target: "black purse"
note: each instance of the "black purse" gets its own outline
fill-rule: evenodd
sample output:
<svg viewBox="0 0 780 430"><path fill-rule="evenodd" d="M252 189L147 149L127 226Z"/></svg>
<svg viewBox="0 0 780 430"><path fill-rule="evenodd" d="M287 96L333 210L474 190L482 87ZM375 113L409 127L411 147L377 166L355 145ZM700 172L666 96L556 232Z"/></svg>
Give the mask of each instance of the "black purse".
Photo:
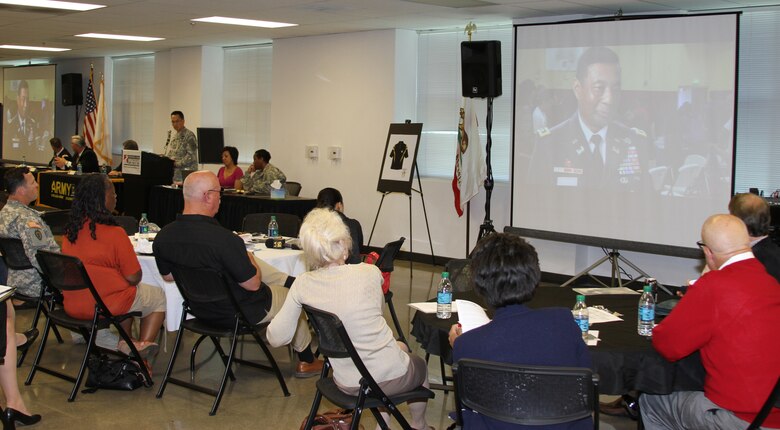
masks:
<svg viewBox="0 0 780 430"><path fill-rule="evenodd" d="M109 389L116 390L131 391L145 385L151 387L151 382L146 380L145 376L136 363L128 358L110 359L105 355L91 355L88 364L89 371L85 385L87 389L82 392L88 393L92 393L99 389Z"/></svg>

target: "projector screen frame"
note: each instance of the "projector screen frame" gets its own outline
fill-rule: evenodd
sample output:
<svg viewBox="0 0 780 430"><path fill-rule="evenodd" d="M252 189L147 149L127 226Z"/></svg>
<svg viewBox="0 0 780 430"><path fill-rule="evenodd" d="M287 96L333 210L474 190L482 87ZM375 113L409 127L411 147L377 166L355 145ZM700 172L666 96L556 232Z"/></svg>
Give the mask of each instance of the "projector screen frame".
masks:
<svg viewBox="0 0 780 430"><path fill-rule="evenodd" d="M531 238L611 249L685 258L702 259L702 254L699 248L660 243L651 243L617 238L552 231L518 226L515 210L516 186L516 168L518 144L516 137L518 97L518 27L525 27L623 21L686 18L705 16L733 16L735 23L734 71L733 96L733 124L731 132L731 166L729 190L729 197L734 195L737 146L737 125L738 113L737 109L739 86L739 29L742 12L737 11L696 14L654 14L605 16L532 23L517 23L513 25L513 89L511 150L510 170L512 174L510 184L510 224L504 228L504 232ZM720 213L727 211L725 205Z"/></svg>

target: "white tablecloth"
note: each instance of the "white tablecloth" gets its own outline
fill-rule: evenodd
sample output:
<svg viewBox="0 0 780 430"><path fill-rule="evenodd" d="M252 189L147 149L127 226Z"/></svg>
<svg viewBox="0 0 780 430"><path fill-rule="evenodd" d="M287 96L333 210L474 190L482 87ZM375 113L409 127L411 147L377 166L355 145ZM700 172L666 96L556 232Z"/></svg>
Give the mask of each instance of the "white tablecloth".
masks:
<svg viewBox="0 0 780 430"><path fill-rule="evenodd" d="M177 331L180 323L183 299L174 283L165 281L159 273L153 255L137 255L142 268L143 276L141 282L162 288L165 292L167 305L165 328L169 331ZM272 266L278 270L292 276L298 276L306 271L303 255L303 251L288 249L268 249L263 245L258 245L253 253L256 260Z"/></svg>

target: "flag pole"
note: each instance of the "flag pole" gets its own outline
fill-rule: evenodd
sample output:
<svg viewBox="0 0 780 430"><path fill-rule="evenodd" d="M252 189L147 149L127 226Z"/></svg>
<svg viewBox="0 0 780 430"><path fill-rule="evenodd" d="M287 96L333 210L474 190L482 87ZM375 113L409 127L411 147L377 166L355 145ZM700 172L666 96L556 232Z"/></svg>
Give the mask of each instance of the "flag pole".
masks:
<svg viewBox="0 0 780 430"><path fill-rule="evenodd" d="M471 207L470 203L471 199L467 200L466 217L466 229L465 258L469 258L470 254L470 207ZM476 24L470 21L465 27L465 31L464 31L467 35L468 41L471 42L473 33L476 31Z"/></svg>

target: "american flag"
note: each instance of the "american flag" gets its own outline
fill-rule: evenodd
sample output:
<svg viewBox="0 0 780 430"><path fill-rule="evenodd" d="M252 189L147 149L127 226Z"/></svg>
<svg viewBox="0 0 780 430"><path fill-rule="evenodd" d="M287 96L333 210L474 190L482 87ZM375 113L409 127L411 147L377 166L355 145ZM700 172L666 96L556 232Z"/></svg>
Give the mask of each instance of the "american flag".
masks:
<svg viewBox="0 0 780 430"><path fill-rule="evenodd" d="M90 148L94 148L94 141L97 118L97 104L94 91L93 84L92 71L90 74L90 80L88 85L86 97L85 112L84 125L83 130L85 141Z"/></svg>

